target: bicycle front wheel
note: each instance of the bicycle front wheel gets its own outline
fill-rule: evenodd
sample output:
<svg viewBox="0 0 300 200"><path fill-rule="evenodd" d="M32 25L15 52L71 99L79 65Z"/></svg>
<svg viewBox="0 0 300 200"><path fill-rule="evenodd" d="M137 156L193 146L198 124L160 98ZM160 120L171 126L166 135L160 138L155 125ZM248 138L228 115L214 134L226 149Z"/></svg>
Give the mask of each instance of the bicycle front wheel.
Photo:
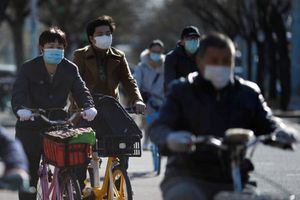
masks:
<svg viewBox="0 0 300 200"><path fill-rule="evenodd" d="M108 199L110 200L114 199L117 200L132 200L132 189L130 181L127 173L123 167L119 165L118 165L114 167L112 171L113 189L113 194L111 194L111 191L109 186L108 193Z"/></svg>
<svg viewBox="0 0 300 200"><path fill-rule="evenodd" d="M82 198L81 190L79 184L78 180L76 179L74 175L64 174L61 178L60 185L61 191L60 189L61 194L61 198L64 200L81 200Z"/></svg>

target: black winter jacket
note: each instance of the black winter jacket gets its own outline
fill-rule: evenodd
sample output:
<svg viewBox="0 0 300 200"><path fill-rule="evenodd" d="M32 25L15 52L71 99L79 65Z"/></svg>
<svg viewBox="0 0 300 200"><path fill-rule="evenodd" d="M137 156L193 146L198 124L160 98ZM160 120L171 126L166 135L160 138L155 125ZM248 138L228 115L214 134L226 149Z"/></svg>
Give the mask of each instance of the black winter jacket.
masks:
<svg viewBox="0 0 300 200"><path fill-rule="evenodd" d="M225 131L229 128L244 128L253 130L256 135L264 134L268 134L274 131L277 127L276 121L273 117L270 109L267 105L257 85L254 83L236 77L233 82L220 91L216 91L211 83L205 80L196 72L189 75L187 79L183 78L172 83L165 102L161 108L158 119L150 130L150 137L152 141L158 145L162 152L169 156L166 173L166 177L177 175L188 175L197 176L212 181L216 181L231 182L229 163L227 159L220 159L215 148L204 147L197 149L197 152L192 154L172 155L168 150L166 146L166 139L168 134L174 131L185 130L197 135L213 135L219 137L223 137ZM246 169L242 176L247 177ZM228 155L224 154L222 158L226 158Z"/></svg>
<svg viewBox="0 0 300 200"><path fill-rule="evenodd" d="M67 104L68 96L71 92L80 108L89 108L94 106L94 103L89 91L80 76L76 65L64 58L59 65L58 63L57 69L52 81L46 69L42 56L39 57L24 63L20 69L15 83L14 84L12 98L12 107L15 114L20 109L24 107L31 108L53 109L59 108L63 109ZM45 125L39 120L35 120L34 122L30 121L21 122L17 121L17 127L36 128L40 128ZM49 117L53 119L61 119L65 117L65 113L61 111L53 111Z"/></svg>
<svg viewBox="0 0 300 200"><path fill-rule="evenodd" d="M197 69L194 56L191 57L186 54L184 47L178 44L177 47L166 55L165 63L164 82L166 89L170 82L181 77L185 77L190 73L196 71L197 71Z"/></svg>

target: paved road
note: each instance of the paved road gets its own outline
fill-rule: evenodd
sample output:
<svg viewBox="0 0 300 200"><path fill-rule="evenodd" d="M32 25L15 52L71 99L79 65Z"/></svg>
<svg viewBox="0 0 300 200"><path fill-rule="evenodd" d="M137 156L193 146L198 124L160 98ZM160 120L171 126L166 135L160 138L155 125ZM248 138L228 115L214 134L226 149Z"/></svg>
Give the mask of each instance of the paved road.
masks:
<svg viewBox="0 0 300 200"><path fill-rule="evenodd" d="M296 199L300 199L300 146L298 146L295 152L284 151L269 147L263 146L259 146L253 159L256 167L256 170L252 177L257 180L259 188L262 192L266 192L280 194L292 193L296 195ZM158 176L154 176L152 172L152 166L151 157L149 152L143 152L142 158L131 158L130 163L129 174L131 179L134 192L134 199L141 200L158 200L162 199L159 189L159 184L162 179L162 175ZM5 192L0 192L0 200L5 199L13 200L18 198L16 194ZM14 134L13 128L9 128L8 131L10 134ZM164 157L163 161L163 165L165 165L166 161ZM298 126L293 126L300 130Z"/></svg>

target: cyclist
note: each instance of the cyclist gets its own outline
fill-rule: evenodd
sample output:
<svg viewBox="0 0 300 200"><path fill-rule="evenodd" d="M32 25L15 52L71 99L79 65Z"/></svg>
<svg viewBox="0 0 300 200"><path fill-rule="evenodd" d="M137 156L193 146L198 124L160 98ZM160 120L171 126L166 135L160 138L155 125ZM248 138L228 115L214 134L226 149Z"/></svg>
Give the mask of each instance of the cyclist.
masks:
<svg viewBox="0 0 300 200"><path fill-rule="evenodd" d="M219 155L215 149L210 147L199 147L196 152L187 154L191 149L191 145L192 137L196 135L213 135L217 137L223 137L225 131L229 128L244 128L253 130L256 135L275 133L286 142L294 142L295 138L281 123L274 118L261 93L257 85L253 82L247 81L233 75L235 51L233 43L227 36L219 33L207 34L202 40L197 57L198 72L190 73L187 78L183 78L172 83L165 102L161 108L158 119L150 131L150 137L160 148L163 153L169 156L165 177L161 185L164 199L170 199L174 200L179 199L209 199L220 190L233 190L229 163L226 154ZM247 183L248 179L248 173L251 168L251 164L246 165L246 160L244 160L241 169L243 184Z"/></svg>
<svg viewBox="0 0 300 200"><path fill-rule="evenodd" d="M193 26L187 26L182 30L180 39L178 43L176 48L167 54L165 62L164 83L166 90L168 87L169 83L173 80L178 79L178 78L187 76L188 74L192 72L197 71L195 60L195 56L198 48L199 46L200 34L197 27Z"/></svg>
<svg viewBox="0 0 300 200"><path fill-rule="evenodd" d="M90 45L83 48L79 49L74 52L74 62L79 68L80 73L87 86L93 95L97 93L111 96L119 100L119 84L122 84L129 98L130 104L131 106L135 107L137 113L144 113L145 109L145 104L144 104L135 80L131 74L127 61L123 52L111 46L112 42L112 35L115 29L115 23L111 17L105 15L91 21L87 24L86 31Z"/></svg>
<svg viewBox="0 0 300 200"><path fill-rule="evenodd" d="M75 51L73 62L78 66L80 74L87 85L93 96L99 95L108 95L113 97L119 101L119 86L121 83L129 99L129 104L135 108L136 114L144 113L146 107L144 103L135 80L132 75L127 61L123 52L113 47L112 46L112 35L116 28L115 23L112 17L104 15L92 20L87 24L86 31L89 43L90 44ZM121 158L121 163L124 164L126 170L128 167L128 158ZM82 177L80 179L84 180L86 174L84 169L76 174ZM83 181L80 181L81 187L83 189ZM73 104L71 108L77 106ZM100 136L96 132L98 139Z"/></svg>
<svg viewBox="0 0 300 200"><path fill-rule="evenodd" d="M26 156L22 147L19 141L12 138L7 135L1 127L0 129L0 157L4 163L5 164L5 168L4 173L2 177L2 181L9 183L7 184L11 183L10 188L13 189L17 190L23 187L29 186L28 164L28 162ZM14 182L14 180L18 179L22 180L20 182L18 181Z"/></svg>
<svg viewBox="0 0 300 200"><path fill-rule="evenodd" d="M164 95L163 84L164 78L163 80L164 65L165 55L163 54L164 46L163 42L157 39L152 41L147 49L142 52L140 56L140 62L135 69L134 76L136 80L144 101L145 101L147 105L146 114L146 121L147 125L151 124L153 120L158 116L158 110L161 105L163 101ZM143 146L143 149L149 149L149 139L148 135L145 135ZM147 131L144 132L147 133Z"/></svg>
<svg viewBox="0 0 300 200"><path fill-rule="evenodd" d="M40 34L39 41L39 45L41 49L42 55L26 62L21 67L14 84L12 98L12 108L18 119L16 126L16 136L21 142L29 161L29 170L31 178L30 182L32 186L36 187L38 179L37 173L39 165L42 149L42 137L40 133L44 132L49 127L41 118L33 119L32 112L27 108L41 108L47 110L52 110L45 114L52 120L65 119L66 113L63 109L67 104L68 94L72 93L79 107L84 109L82 117L89 121L93 120L98 112L94 107L94 103L89 91L85 85L79 74L77 66L64 57L64 51L67 45L65 33L57 27L51 27ZM29 194L19 193L19 198L25 200L36 199L36 194Z"/></svg>

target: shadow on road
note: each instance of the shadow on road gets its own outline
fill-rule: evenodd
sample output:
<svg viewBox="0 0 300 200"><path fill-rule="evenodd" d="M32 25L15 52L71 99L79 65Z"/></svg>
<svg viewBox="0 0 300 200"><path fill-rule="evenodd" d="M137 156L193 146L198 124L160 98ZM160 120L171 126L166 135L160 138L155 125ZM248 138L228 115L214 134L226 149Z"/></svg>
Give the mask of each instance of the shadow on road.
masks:
<svg viewBox="0 0 300 200"><path fill-rule="evenodd" d="M150 171L146 171L148 172L134 172L128 173L130 180L141 178L151 178L159 176L154 172Z"/></svg>

